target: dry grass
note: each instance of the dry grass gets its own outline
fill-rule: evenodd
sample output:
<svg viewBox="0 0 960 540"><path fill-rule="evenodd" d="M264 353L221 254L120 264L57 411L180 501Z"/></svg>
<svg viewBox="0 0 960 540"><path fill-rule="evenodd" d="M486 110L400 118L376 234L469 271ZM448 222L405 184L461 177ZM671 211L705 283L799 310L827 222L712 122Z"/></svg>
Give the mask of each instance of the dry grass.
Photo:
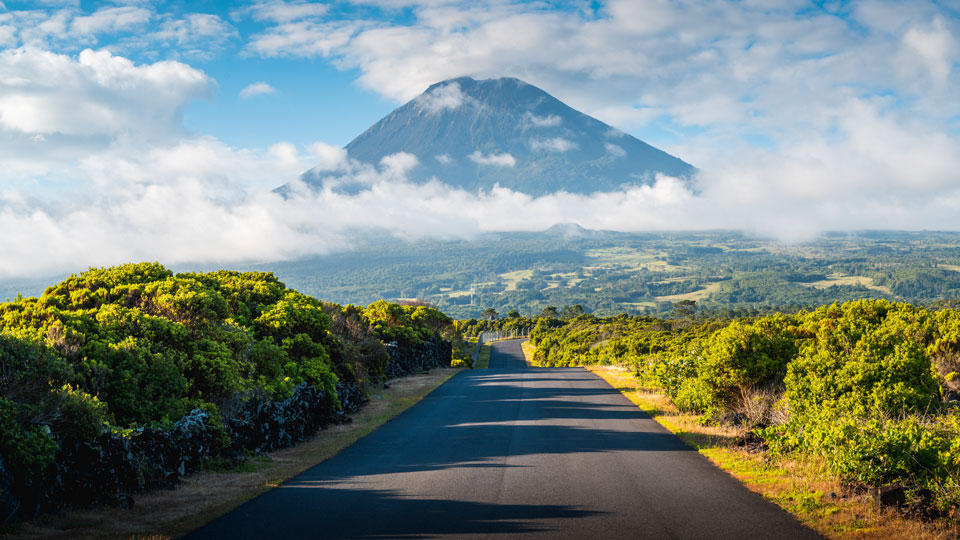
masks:
<svg viewBox="0 0 960 540"><path fill-rule="evenodd" d="M314 438L295 447L276 451L263 458L253 460L242 468L244 472L203 472L188 476L176 490L145 493L136 497L136 504L130 511L107 508L72 511L63 516L44 516L24 524L16 534L2 535L2 538L30 539L39 538L64 539L145 539L157 540L179 537L320 462L328 459L414 404L460 370L447 368L391 381L390 388L371 396L371 401L353 416L353 423L331 427L318 433Z"/></svg>
<svg viewBox="0 0 960 540"><path fill-rule="evenodd" d="M506 284L506 291L513 291L517 290L517 285L521 280L532 278L534 271L533 269L525 269L523 270L518 270L501 274L498 275Z"/></svg>
<svg viewBox="0 0 960 540"><path fill-rule="evenodd" d="M869 289L891 294L893 294L888 287L875 285L873 278L862 276L854 276L836 273L827 276L827 280L818 281L806 283L798 283L800 285L817 289L824 289L834 285L841 286L850 286L861 285Z"/></svg>
<svg viewBox="0 0 960 540"><path fill-rule="evenodd" d="M663 296L658 296L656 301L663 302L677 302L687 300L699 301L705 299L720 288L722 282L713 282L707 284L701 289L687 293Z"/></svg>
<svg viewBox="0 0 960 540"><path fill-rule="evenodd" d="M776 458L763 451L751 452L735 445L737 439L746 433L744 428L700 425L695 415L679 413L669 398L655 389L643 387L631 372L620 367L602 366L588 366L589 370L601 377L649 414L658 422L708 458L716 465L739 480L748 488L787 510L802 522L829 538L876 540L935 540L957 538L957 530L945 524L932 524L903 518L893 511L881 508L866 495L851 494L816 462Z"/></svg>
<svg viewBox="0 0 960 540"><path fill-rule="evenodd" d="M536 347L528 340L521 343L521 348L525 357L526 364L529 366L533 366L533 358Z"/></svg>

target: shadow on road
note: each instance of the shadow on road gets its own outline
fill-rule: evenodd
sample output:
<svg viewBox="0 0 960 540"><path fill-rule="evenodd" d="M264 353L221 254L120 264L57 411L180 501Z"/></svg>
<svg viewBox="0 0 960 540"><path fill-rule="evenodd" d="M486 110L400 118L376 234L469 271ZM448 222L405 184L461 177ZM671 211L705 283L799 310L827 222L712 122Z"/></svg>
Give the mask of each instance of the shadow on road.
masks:
<svg viewBox="0 0 960 540"><path fill-rule="evenodd" d="M492 355L490 369L461 372L411 408L353 446L216 521L187 538L257 538L281 535L287 538L424 538L441 536L487 538L535 533L554 538L580 538L595 531L589 523L606 523L597 537L637 537L638 531L651 538L698 538L717 527L725 531L716 538L759 537L756 531L769 531L766 525L752 525L757 513L771 513L780 530L770 538L807 538L806 533L789 532L800 525L715 469L688 446L658 425L620 393L584 369L528 369L512 344L507 355ZM634 513L634 496L645 505L646 513ZM572 527L587 527L574 533L549 527ZM596 500L608 490L616 490L617 496ZM696 489L684 489L690 478L696 479ZM541 501L555 504L526 504Z"/></svg>
<svg viewBox="0 0 960 540"><path fill-rule="evenodd" d="M500 534L516 535L546 530L534 524L538 520L560 518L580 518L601 513L566 506L544 505L493 504L453 500L405 497L391 490L343 489L323 487L302 479L293 479L271 493L271 498L265 505L260 498L240 508L245 515L262 515L262 520L244 520L242 529L224 522L214 522L214 527L201 529L186 537L191 539L212 538L272 538L282 529L285 538L311 538L364 539L375 538L408 539L431 538L437 535ZM271 522L272 509L283 509L283 523Z"/></svg>

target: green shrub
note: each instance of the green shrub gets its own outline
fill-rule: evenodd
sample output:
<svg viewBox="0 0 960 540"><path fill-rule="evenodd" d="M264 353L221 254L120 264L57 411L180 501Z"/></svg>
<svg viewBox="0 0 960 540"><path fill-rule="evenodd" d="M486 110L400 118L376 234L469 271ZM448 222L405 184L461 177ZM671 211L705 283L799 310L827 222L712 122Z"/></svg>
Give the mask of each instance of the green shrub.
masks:
<svg viewBox="0 0 960 540"><path fill-rule="evenodd" d="M108 414L106 405L97 398L79 390L68 384L59 389L59 406L61 418L57 422L59 432L66 435L71 435L84 440L92 439L104 431L108 426Z"/></svg>
<svg viewBox="0 0 960 540"><path fill-rule="evenodd" d="M289 289L270 273L220 271L176 275L157 263L140 263L100 269L92 268L48 288L40 298L20 298L0 305L0 398L5 399L4 428L12 456L28 456L15 448L42 448L48 433L91 437L108 422L119 431L140 426L166 427L197 406L209 411L219 406L234 406L247 396L266 395L276 400L288 397L297 384L307 383L326 393L336 403L336 384L339 379L362 383L383 380L390 359L381 339L408 345L441 338L455 341L461 338L451 318L434 309L377 302L366 308L328 304Z"/></svg>
<svg viewBox="0 0 960 540"><path fill-rule="evenodd" d="M815 414L807 415L803 423L793 422L759 431L776 453L798 452L821 459L829 470L843 481L877 486L894 483L925 488L938 495L937 502L942 510L960 502L960 494L953 483L960 475L960 419L956 412L946 416L922 416L914 415L897 418L877 415L859 415L841 411L824 409Z"/></svg>
<svg viewBox="0 0 960 540"><path fill-rule="evenodd" d="M32 486L41 478L42 474L54 461L58 446L48 426L36 422L37 416L41 409L35 405L13 402L0 396L0 453L6 461L9 469L17 472L15 481L22 486Z"/></svg>
<svg viewBox="0 0 960 540"><path fill-rule="evenodd" d="M682 411L700 414L706 413L711 409L716 408L717 398L712 385L700 378L689 378L684 380L680 385L673 400L678 409Z"/></svg>
<svg viewBox="0 0 960 540"><path fill-rule="evenodd" d="M787 365L798 351L786 317L780 313L757 320L752 325L735 321L715 333L706 343L702 352L702 359L697 368L698 376L713 389L713 394L723 408L732 408L752 388L779 385L784 376Z"/></svg>
<svg viewBox="0 0 960 540"><path fill-rule="evenodd" d="M859 301L819 310L807 316L808 326L817 336L803 346L799 355L789 366L785 380L787 397L792 413L800 416L826 408L861 413L874 412L889 415L929 411L940 400L940 387L924 343L932 338L929 311L902 304L895 305L885 301Z"/></svg>

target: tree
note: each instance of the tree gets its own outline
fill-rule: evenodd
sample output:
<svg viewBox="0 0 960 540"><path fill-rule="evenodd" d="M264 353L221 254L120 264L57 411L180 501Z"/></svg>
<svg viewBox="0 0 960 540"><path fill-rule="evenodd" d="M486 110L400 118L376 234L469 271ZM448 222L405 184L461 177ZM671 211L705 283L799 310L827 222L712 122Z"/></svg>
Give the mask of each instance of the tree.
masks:
<svg viewBox="0 0 960 540"><path fill-rule="evenodd" d="M557 319L559 318L559 313L558 309L554 306L547 306L541 311L540 317L546 318Z"/></svg>
<svg viewBox="0 0 960 540"><path fill-rule="evenodd" d="M509 318L513 319L520 318L520 314L517 310L513 309L512 309L508 311L507 316Z"/></svg>
<svg viewBox="0 0 960 540"><path fill-rule="evenodd" d="M692 318L696 310L696 302L692 300L682 300L673 304L673 312L676 317L681 318Z"/></svg>
<svg viewBox="0 0 960 540"><path fill-rule="evenodd" d="M581 304L576 304L576 305L564 307L563 314L563 319L573 319L579 316L584 314L585 312Z"/></svg>
<svg viewBox="0 0 960 540"><path fill-rule="evenodd" d="M482 315L488 320L492 320L496 319L498 315L497 311L493 308L491 307L483 311Z"/></svg>

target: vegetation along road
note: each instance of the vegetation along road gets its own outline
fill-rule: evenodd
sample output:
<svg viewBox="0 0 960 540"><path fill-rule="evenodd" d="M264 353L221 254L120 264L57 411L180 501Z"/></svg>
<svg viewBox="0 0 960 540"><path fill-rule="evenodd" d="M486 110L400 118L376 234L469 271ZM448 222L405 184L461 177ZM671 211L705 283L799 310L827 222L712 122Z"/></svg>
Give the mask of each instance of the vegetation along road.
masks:
<svg viewBox="0 0 960 540"><path fill-rule="evenodd" d="M409 410L333 458L288 481L191 534L186 538L420 538L427 537L496 538L522 536L545 538L715 538L813 539L819 536L718 469L655 422L599 378L580 368L526 368L518 340L495 343L489 369L461 372Z"/></svg>

